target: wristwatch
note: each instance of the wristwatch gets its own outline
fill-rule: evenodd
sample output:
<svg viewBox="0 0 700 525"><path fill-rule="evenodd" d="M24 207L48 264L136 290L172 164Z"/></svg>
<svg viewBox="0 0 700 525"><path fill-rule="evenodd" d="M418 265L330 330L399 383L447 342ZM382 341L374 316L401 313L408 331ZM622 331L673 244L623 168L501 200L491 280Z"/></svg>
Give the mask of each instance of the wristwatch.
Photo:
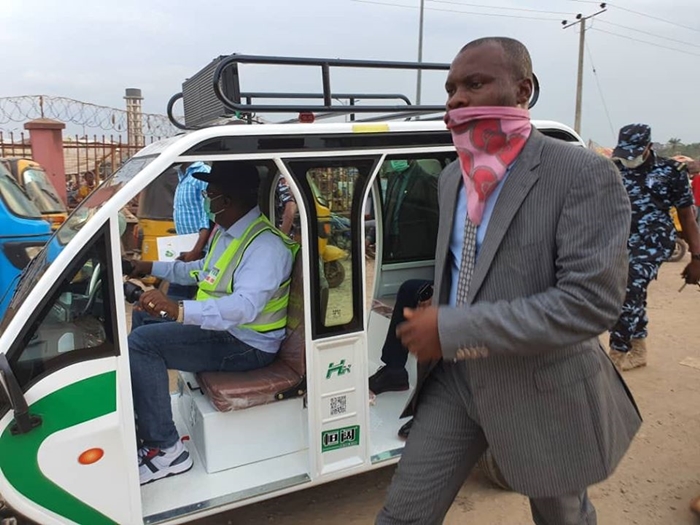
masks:
<svg viewBox="0 0 700 525"><path fill-rule="evenodd" d="M181 323L185 322L184 321L184 308L183 301L178 301L178 314L176 320L176 322Z"/></svg>

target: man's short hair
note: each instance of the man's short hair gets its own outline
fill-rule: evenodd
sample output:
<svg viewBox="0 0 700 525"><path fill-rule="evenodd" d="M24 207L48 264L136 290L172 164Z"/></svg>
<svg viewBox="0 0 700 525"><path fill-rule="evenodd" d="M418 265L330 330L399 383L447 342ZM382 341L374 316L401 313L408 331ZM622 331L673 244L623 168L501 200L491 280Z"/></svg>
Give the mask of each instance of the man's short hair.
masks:
<svg viewBox="0 0 700 525"><path fill-rule="evenodd" d="M500 46L509 64L514 80L533 79L533 72L531 56L525 45L515 39L507 37L485 37L470 42L463 47L460 51L461 53L468 49L476 48L484 45L493 44Z"/></svg>

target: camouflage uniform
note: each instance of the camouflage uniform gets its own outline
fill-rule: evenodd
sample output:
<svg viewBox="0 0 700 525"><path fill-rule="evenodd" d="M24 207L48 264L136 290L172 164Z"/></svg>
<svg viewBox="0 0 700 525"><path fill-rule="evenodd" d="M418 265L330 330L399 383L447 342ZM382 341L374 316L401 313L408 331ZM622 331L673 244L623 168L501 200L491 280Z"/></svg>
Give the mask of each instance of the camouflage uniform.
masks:
<svg viewBox="0 0 700 525"><path fill-rule="evenodd" d="M629 268L626 299L620 316L610 335L610 348L622 352L629 352L633 340L646 338L648 318L646 313L647 289L650 282L657 277L660 266L673 253L676 237L675 227L669 212L671 207L684 208L693 205L693 198L685 165L673 160L659 157L652 151L651 160L636 168L627 168L616 161L631 202L632 216L630 236L628 240ZM620 144L613 155L619 157L618 150L627 150L630 161L643 143L642 152L650 142L650 129L644 125L633 125L622 128ZM633 128L625 133L628 128Z"/></svg>

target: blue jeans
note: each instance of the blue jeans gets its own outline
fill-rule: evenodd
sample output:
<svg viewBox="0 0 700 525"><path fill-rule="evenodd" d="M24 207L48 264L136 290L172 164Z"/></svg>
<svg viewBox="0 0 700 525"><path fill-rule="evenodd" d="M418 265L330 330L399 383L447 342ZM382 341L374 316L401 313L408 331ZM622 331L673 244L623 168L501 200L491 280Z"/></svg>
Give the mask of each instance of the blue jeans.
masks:
<svg viewBox="0 0 700 525"><path fill-rule="evenodd" d="M244 343L225 331L204 330L198 327L171 322L142 325L133 329L128 339L133 400L137 423L137 436L144 446L167 448L172 446L178 441L178 435L172 416L169 386L168 369L181 370L195 373L209 371L230 371L243 372L267 366L275 359L276 354L263 352Z"/></svg>

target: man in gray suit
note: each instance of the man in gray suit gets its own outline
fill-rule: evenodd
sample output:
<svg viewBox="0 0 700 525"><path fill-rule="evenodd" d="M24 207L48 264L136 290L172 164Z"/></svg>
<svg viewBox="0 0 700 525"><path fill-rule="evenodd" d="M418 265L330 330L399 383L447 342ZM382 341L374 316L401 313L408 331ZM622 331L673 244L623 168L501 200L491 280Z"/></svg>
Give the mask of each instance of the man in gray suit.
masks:
<svg viewBox="0 0 700 525"><path fill-rule="evenodd" d="M629 391L597 339L615 323L624 299L627 274L626 242L630 226L630 204L618 172L610 161L579 147L545 137L530 126L526 109L533 90L531 56L520 42L505 38L487 38L468 43L453 61L446 84L448 121L461 160L445 168L439 179L440 220L436 252L435 290L432 307L406 311L407 321L396 330L403 343L419 360L419 381L404 415L414 415L413 427L384 505L377 519L377 524L440 524L460 488L487 445L512 489L529 496L534 523L541 525L596 524L596 513L587 496L587 487L611 476L642 422Z"/></svg>

